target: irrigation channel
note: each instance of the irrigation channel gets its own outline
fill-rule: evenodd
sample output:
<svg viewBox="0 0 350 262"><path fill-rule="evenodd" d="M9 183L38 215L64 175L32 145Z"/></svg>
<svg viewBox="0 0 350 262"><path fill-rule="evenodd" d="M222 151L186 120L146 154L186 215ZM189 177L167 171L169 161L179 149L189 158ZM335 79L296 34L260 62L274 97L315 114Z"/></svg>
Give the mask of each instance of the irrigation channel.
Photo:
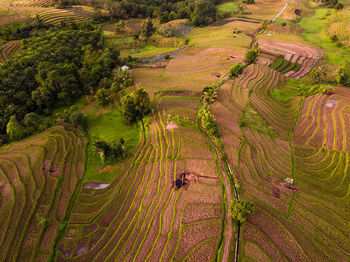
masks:
<svg viewBox="0 0 350 262"><path fill-rule="evenodd" d="M224 251L222 257L222 261L224 262L228 261L229 255L229 249L231 241L232 235L232 219L229 210L230 203L232 199L231 186L228 177L231 177L233 182L232 185L234 190L235 198L239 201L239 195L236 186L234 182L234 176L229 165L226 160L221 159L220 153L218 148L213 140L203 127L199 117L197 117L199 124L201 130L209 140L213 147L215 151L220 169L223 175L225 183L226 197L227 206L226 221L225 242L224 247ZM241 226L239 222L237 224L237 235L236 239L235 248L234 261L238 262L238 258L240 238L240 230ZM212 84L216 89L218 88L230 79L229 74L225 74L221 79L217 81ZM251 36L252 37L252 41L249 48L252 48L256 39L256 35L261 32L266 28L266 24L262 24ZM281 15L289 5L289 0L284 6L280 12L271 20L270 20L268 24L272 23ZM205 98L203 97L201 104L197 112L198 113L200 109L205 103Z"/></svg>

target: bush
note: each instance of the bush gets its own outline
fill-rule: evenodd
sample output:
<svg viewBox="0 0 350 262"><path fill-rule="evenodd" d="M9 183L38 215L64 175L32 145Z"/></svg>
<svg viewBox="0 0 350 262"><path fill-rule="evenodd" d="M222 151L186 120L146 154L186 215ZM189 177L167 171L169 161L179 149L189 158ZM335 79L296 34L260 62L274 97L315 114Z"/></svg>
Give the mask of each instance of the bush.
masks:
<svg viewBox="0 0 350 262"><path fill-rule="evenodd" d="M251 64L254 63L257 57L257 55L258 55L256 50L252 49L250 50L248 50L245 56L245 61L247 64Z"/></svg>
<svg viewBox="0 0 350 262"><path fill-rule="evenodd" d="M165 60L169 60L170 58L170 56L167 52L165 55L164 53L164 58Z"/></svg>
<svg viewBox="0 0 350 262"><path fill-rule="evenodd" d="M241 74L242 74L244 67L242 64L235 64L237 65L233 65L230 70L230 74L232 77L236 77Z"/></svg>
<svg viewBox="0 0 350 262"><path fill-rule="evenodd" d="M253 212L255 208L253 203L251 201L245 200L240 200L234 199L233 201L232 199L229 209L229 211L234 220L240 223L244 223L249 215Z"/></svg>

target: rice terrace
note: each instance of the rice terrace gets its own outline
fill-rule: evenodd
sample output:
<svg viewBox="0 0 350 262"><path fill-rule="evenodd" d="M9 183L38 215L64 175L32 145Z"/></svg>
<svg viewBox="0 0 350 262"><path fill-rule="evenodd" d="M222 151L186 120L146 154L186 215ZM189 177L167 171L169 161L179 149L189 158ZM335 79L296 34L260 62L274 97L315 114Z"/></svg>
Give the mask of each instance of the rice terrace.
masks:
<svg viewBox="0 0 350 262"><path fill-rule="evenodd" d="M74 0L0 0L0 261L195 261L232 261L237 262L286 261L305 262L350 261L350 0Z"/></svg>

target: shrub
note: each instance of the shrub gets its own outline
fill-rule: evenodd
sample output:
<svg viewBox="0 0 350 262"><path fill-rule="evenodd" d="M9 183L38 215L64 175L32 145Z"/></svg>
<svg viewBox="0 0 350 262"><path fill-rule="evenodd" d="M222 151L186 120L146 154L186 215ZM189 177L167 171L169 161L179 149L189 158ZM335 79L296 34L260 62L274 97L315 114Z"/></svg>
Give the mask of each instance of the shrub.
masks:
<svg viewBox="0 0 350 262"><path fill-rule="evenodd" d="M167 52L165 55L164 53L164 58L165 60L169 60L170 58L170 56Z"/></svg>
<svg viewBox="0 0 350 262"><path fill-rule="evenodd" d="M255 208L253 203L251 201L245 200L240 200L234 199L233 201L232 199L229 209L229 211L234 220L235 220L240 223L244 223L249 215L253 212Z"/></svg>

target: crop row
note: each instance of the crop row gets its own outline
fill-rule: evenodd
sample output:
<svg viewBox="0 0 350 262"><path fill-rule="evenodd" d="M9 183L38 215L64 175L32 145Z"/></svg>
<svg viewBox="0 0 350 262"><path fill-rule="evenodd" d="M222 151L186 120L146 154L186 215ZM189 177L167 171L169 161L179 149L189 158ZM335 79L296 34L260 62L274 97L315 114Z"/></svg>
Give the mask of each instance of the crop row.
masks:
<svg viewBox="0 0 350 262"><path fill-rule="evenodd" d="M349 131L349 119L348 117L349 105L346 100L350 97L350 93L344 88L336 88L336 94L329 96L320 94L306 99L304 105L300 118L297 123L293 139L293 143L301 145L307 145L315 147L325 147L326 149L350 152Z"/></svg>
<svg viewBox="0 0 350 262"><path fill-rule="evenodd" d="M265 75L264 73L265 79L262 80L256 83L251 93L250 98L250 102L252 106L272 127L277 135L281 138L285 140L289 138L290 133L299 114L302 99L299 97L293 98L287 101L279 101L272 97L272 90L280 88L280 86L286 79L279 73L269 68L266 68Z"/></svg>
<svg viewBox="0 0 350 262"><path fill-rule="evenodd" d="M0 53L0 63L3 63L9 58L17 51L21 44L21 42L19 41L11 41L5 44L6 45L1 46Z"/></svg>
<svg viewBox="0 0 350 262"><path fill-rule="evenodd" d="M56 25L57 25L62 22L64 22L68 23L75 22L76 23L85 21L89 18L87 17L80 16L73 12L65 10L59 9L50 9L50 10L42 12L38 14L41 20L42 18L43 22L50 23Z"/></svg>
<svg viewBox="0 0 350 262"><path fill-rule="evenodd" d="M221 189L219 180L216 174L215 162L211 168L211 160L201 160L192 161L184 156L183 148L189 145L195 146L204 143L195 139L185 143L180 135L185 128L189 132L190 128L181 127L171 130L166 130L166 124L162 118L163 112L159 112L153 117L150 125L147 129L147 138L144 145L135 152L134 157L121 164L122 170L109 186L103 189L82 189L79 195L66 232L58 247L59 251L58 261L73 260L81 261L100 260L136 260L140 261L181 260L187 257L199 257L208 256L210 260L215 255L221 232ZM196 173L207 172L215 172L206 175L215 177L211 179L200 179L200 183L191 181L187 187L177 190L174 184L175 179L186 169ZM208 245L212 247L210 252L202 248ZM207 155L212 153L206 148ZM181 107L181 103L177 103L176 107ZM198 161L203 164L196 167ZM196 158L191 149L192 157Z"/></svg>
<svg viewBox="0 0 350 262"><path fill-rule="evenodd" d="M292 62L281 58L276 58L272 65L270 66L271 68L276 70L283 74L289 73L289 72L293 71L292 73L298 72L300 70L301 66L301 64L297 62L298 61L300 57L297 58L296 62ZM293 56L291 56L291 59L292 59Z"/></svg>
<svg viewBox="0 0 350 262"><path fill-rule="evenodd" d="M63 221L63 217L68 205L70 195L63 196L59 194L62 190L61 184L68 179L70 184L77 184L77 180L72 179L73 175L81 178L83 173L84 161L83 151L84 143L73 131L66 130L62 127L54 127L40 135L19 143L12 144L0 151L1 180L2 208L1 221L3 226L1 230L1 252L5 260L8 258L22 260L30 259L34 260L39 258L41 254L50 254L53 242L59 223ZM63 164L68 161L72 162L70 168L74 174L70 177L65 177ZM64 213L60 216L55 216L60 212ZM71 153L75 151L75 157ZM7 201L3 202L3 196ZM66 201L61 200L66 197Z"/></svg>
<svg viewBox="0 0 350 262"><path fill-rule="evenodd" d="M180 47L182 46L184 42L183 39L174 37L166 38L159 34L154 34L150 40L152 44L153 42L156 46L165 47Z"/></svg>
<svg viewBox="0 0 350 262"><path fill-rule="evenodd" d="M53 5L52 1L48 0L26 0L24 1L17 1L13 4L16 6L34 7L41 7L43 8L52 7Z"/></svg>

